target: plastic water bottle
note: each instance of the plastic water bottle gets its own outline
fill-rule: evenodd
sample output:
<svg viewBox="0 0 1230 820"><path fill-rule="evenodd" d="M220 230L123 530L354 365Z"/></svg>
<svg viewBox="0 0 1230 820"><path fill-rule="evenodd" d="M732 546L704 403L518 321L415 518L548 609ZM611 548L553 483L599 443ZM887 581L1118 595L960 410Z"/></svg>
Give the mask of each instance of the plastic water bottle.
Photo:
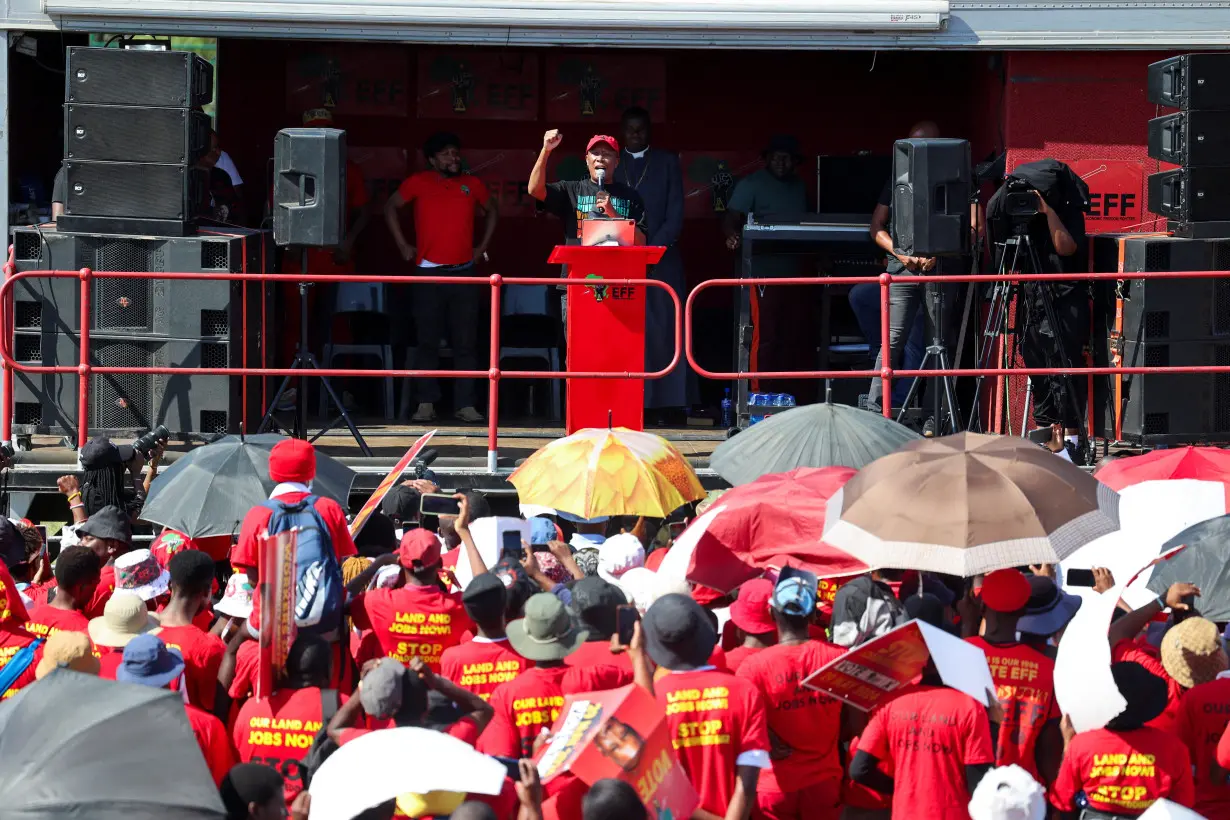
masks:
<svg viewBox="0 0 1230 820"><path fill-rule="evenodd" d="M724 397L721 401L721 426L728 429L732 424L732 401L730 395L730 388L726 388Z"/></svg>

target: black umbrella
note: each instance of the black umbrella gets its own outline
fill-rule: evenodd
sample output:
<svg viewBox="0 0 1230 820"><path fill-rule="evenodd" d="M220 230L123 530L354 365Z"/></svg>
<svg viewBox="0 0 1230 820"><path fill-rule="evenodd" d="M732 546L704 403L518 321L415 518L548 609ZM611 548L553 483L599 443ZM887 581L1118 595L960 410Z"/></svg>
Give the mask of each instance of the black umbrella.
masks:
<svg viewBox="0 0 1230 820"><path fill-rule="evenodd" d="M143 520L169 527L194 538L235 534L248 511L266 500L276 484L269 476L269 452L283 437L272 433L243 437L232 435L213 443L196 448L177 460L154 480L141 514ZM316 475L311 484L313 493L337 500L346 510L350 488L355 476L351 468L316 450Z"/></svg>
<svg viewBox="0 0 1230 820"><path fill-rule="evenodd" d="M917 433L879 414L831 402L831 391L826 391L828 396L824 403L802 406L773 415L719 445L710 459L711 466L721 477L736 486L752 482L764 475L787 472L800 467L843 466L858 469L920 437Z"/></svg>
<svg viewBox="0 0 1230 820"><path fill-rule="evenodd" d="M1162 596L1173 583L1180 582L1192 583L1201 589L1201 595L1195 603L1195 607L1205 619L1216 622L1230 621L1230 515L1224 515L1197 523L1171 538L1161 548L1162 554L1181 546L1185 547L1168 558L1157 561L1147 585L1148 589Z"/></svg>
<svg viewBox="0 0 1230 820"><path fill-rule="evenodd" d="M59 670L22 690L0 706L0 793L4 795L0 815L23 820L76 817L104 820L164 820L168 817L219 820L227 815L186 715L181 695L165 690L110 681L67 670Z"/></svg>

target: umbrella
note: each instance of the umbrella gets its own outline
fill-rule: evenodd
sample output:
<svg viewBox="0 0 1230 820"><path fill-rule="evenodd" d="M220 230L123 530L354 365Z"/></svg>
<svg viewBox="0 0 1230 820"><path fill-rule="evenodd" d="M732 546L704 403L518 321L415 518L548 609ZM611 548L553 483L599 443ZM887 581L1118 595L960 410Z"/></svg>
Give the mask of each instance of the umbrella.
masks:
<svg viewBox="0 0 1230 820"><path fill-rule="evenodd" d="M821 541L827 500L857 472L847 467L816 468L800 468L786 473L767 475L726 492L679 536L659 569L660 574L681 578L726 592L759 575L766 569L788 565L813 571L819 578L858 574L869 568L850 555Z"/></svg>
<svg viewBox="0 0 1230 820"><path fill-rule="evenodd" d="M1119 528L1118 494L1069 462L1024 439L967 433L917 441L868 465L829 499L823 539L871 566L902 568L969 576L999 568L1038 563L1056 563L1090 541Z"/></svg>
<svg viewBox="0 0 1230 820"><path fill-rule="evenodd" d="M675 447L658 435L621 428L587 428L548 444L531 455L508 479L516 487L521 504L540 505L586 518L617 515L665 517L686 503L703 498L705 493L692 467Z"/></svg>
<svg viewBox="0 0 1230 820"><path fill-rule="evenodd" d="M831 403L830 391L824 403L801 406L772 416L720 444L711 457L710 464L717 473L733 485L746 484L766 474L781 473L800 467L844 466L859 469L920 436L902 425L881 415L845 405Z"/></svg>
<svg viewBox="0 0 1230 820"><path fill-rule="evenodd" d="M1126 487L1148 481L1186 479L1218 482L1230 485L1230 451L1212 447L1187 446L1178 448L1157 450L1141 455L1116 459L1097 471L1097 479L1118 492Z"/></svg>
<svg viewBox="0 0 1230 820"><path fill-rule="evenodd" d="M169 527L194 538L235 534L249 509L266 501L276 484L269 476L268 464L270 451L283 437L273 433L245 437L229 435L213 443L196 448L177 460L154 480L140 516L143 520ZM316 475L312 482L313 493L338 501L345 509L355 473L349 468L318 450L316 454Z"/></svg>
<svg viewBox="0 0 1230 820"><path fill-rule="evenodd" d="M1148 589L1163 596L1172 583L1191 582L1200 588L1201 594L1195 605L1203 617L1216 622L1230 621L1230 515L1224 515L1194 525L1176 535L1161 546L1162 555L1175 551L1156 563L1147 584Z"/></svg>
<svg viewBox="0 0 1230 820"><path fill-rule="evenodd" d="M46 818L89 817L93 820L162 820L169 817L220 820L227 815L189 723L180 694L144 686L118 683L67 670L59 670L23 689L0 707L0 791L4 796L3 816L35 820Z"/></svg>
<svg viewBox="0 0 1230 820"><path fill-rule="evenodd" d="M329 756L311 779L311 820L349 820L363 811L408 793L451 792L491 795L500 794L507 769L500 761L477 752L467 743L440 732L422 728L402 727L370 732L347 743Z"/></svg>

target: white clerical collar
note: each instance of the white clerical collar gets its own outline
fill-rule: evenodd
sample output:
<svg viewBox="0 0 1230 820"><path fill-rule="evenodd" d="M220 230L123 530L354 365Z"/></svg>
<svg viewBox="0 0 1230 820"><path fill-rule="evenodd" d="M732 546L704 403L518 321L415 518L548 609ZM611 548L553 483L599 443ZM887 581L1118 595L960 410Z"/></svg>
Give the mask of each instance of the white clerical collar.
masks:
<svg viewBox="0 0 1230 820"><path fill-rule="evenodd" d="M632 158L639 159L643 158L649 149L647 145L647 147L639 152L635 152L627 151L627 152Z"/></svg>

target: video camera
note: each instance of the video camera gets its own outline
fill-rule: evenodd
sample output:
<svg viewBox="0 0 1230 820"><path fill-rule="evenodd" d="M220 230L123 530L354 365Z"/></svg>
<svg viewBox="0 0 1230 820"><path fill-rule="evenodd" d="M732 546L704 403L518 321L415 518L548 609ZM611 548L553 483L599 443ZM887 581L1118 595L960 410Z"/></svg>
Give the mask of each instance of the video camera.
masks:
<svg viewBox="0 0 1230 820"><path fill-rule="evenodd" d="M1040 212L1039 203L1039 192L1029 182L1021 178L1009 176L1005 182L1004 213L1016 224L1026 224Z"/></svg>
<svg viewBox="0 0 1230 820"><path fill-rule="evenodd" d="M164 444L170 439L170 430L164 425L159 425L154 428L133 441L132 448L138 452L148 461L157 445L161 443Z"/></svg>

